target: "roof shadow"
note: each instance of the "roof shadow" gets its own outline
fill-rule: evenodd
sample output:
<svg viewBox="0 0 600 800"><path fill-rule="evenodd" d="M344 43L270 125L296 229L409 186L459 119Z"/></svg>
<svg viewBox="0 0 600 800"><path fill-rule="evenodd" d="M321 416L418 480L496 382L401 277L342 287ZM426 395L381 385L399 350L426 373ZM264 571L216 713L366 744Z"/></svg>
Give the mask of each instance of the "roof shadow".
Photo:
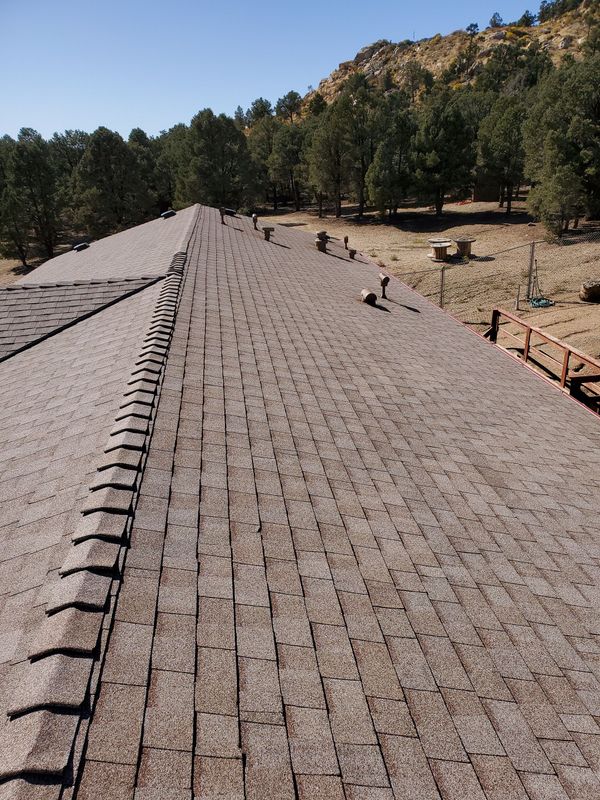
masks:
<svg viewBox="0 0 600 800"><path fill-rule="evenodd" d="M407 305L391 298L386 298L388 301L404 308L412 312L421 314L421 310L417 308Z"/></svg>

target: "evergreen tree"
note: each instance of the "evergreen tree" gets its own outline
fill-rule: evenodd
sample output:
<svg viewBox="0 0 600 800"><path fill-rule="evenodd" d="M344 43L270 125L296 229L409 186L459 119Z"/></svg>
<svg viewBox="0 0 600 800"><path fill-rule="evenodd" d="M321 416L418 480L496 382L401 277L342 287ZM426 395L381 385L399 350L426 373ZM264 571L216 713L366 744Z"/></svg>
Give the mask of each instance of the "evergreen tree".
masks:
<svg viewBox="0 0 600 800"><path fill-rule="evenodd" d="M534 100L531 104L524 128L526 160L526 173L535 186L549 181L553 171L559 167L568 167L579 179L583 188L587 214L595 218L600 214L600 116L600 55L586 57L582 63L566 59L560 69L548 74L538 88Z"/></svg>
<svg viewBox="0 0 600 800"><path fill-rule="evenodd" d="M248 136L248 148L253 162L258 183L270 194L275 211L278 207L278 182L274 175L269 168L269 162L273 151L275 138L282 125L280 120L271 116L264 116L253 125Z"/></svg>
<svg viewBox="0 0 600 800"><path fill-rule="evenodd" d="M91 135L88 146L75 172L75 202L78 210L77 221L85 231L96 237L104 236L140 222L144 216L143 199L145 195L137 161L134 154L119 134L101 126Z"/></svg>
<svg viewBox="0 0 600 800"><path fill-rule="evenodd" d="M526 114L526 106L520 98L502 95L493 106L489 115L483 120L479 129L478 146L478 164L485 173L496 179L504 190L506 199L506 213L511 214L513 190L522 182L524 166L523 127Z"/></svg>
<svg viewBox="0 0 600 800"><path fill-rule="evenodd" d="M139 190L139 209L142 219L151 216L156 216L158 212L166 210L165 198L161 197L159 203L159 191L156 171L159 148L155 142L149 138L141 128L134 128L129 135L128 144L135 158L140 185Z"/></svg>
<svg viewBox="0 0 600 800"><path fill-rule="evenodd" d="M173 206L182 205L177 203L177 198L183 191L182 187L185 180L185 171L187 167L189 128L185 125L180 123L167 131L162 131L156 142L158 152L156 162L156 177L159 202L164 210Z"/></svg>
<svg viewBox="0 0 600 800"><path fill-rule="evenodd" d="M268 116L272 116L273 110L271 103L263 97L255 99L246 113L246 125L250 127L254 125L260 120Z"/></svg>
<svg viewBox="0 0 600 800"><path fill-rule="evenodd" d="M251 163L245 136L237 127L233 119L223 114L217 116L209 109L204 109L193 118L188 133L185 161L178 187L178 200L183 206L196 202L214 206L229 206L238 207L246 198L251 186Z"/></svg>
<svg viewBox="0 0 600 800"><path fill-rule="evenodd" d="M18 258L24 267L28 266L27 261L31 244L31 236L30 221L27 207L13 188L7 185L0 195L0 253L7 258Z"/></svg>
<svg viewBox="0 0 600 800"><path fill-rule="evenodd" d="M412 102L414 103L422 91L428 91L432 88L434 81L433 74L419 63L416 59L411 59L403 65L400 75L400 87L407 92Z"/></svg>
<svg viewBox="0 0 600 800"><path fill-rule="evenodd" d="M17 208L26 215L35 242L47 258L52 258L61 232L61 212L57 178L48 143L35 130L24 128L20 132L10 158L7 183L9 204L13 208Z"/></svg>
<svg viewBox="0 0 600 800"><path fill-rule="evenodd" d="M0 254L7 258L16 258L20 260L23 266L27 266L27 258L30 250L31 240L31 222L29 218L28 210L12 186L13 155L16 143L10 136L3 136L0 140Z"/></svg>
<svg viewBox="0 0 600 800"><path fill-rule="evenodd" d="M416 153L416 176L421 196L433 198L437 216L442 213L446 192L451 191L463 192L470 186L475 158L474 140L457 103L453 101L452 92L446 88L439 88L431 93L424 103L419 115L418 129L415 137Z"/></svg>
<svg viewBox="0 0 600 800"><path fill-rule="evenodd" d="M301 109L302 99L299 93L292 90L277 101L276 106L276 114L280 117L290 122L290 123L294 121L294 117L298 115Z"/></svg>
<svg viewBox="0 0 600 800"><path fill-rule="evenodd" d="M361 73L357 73L346 81L341 94L348 100L344 105L347 115L347 129L349 149L348 155L351 161L351 180L356 196L358 204L358 216L363 217L366 201L366 175L373 158L377 144L377 130L376 99L365 76Z"/></svg>
<svg viewBox="0 0 600 800"><path fill-rule="evenodd" d="M559 237L568 228L570 220L578 220L585 210L585 192L583 183L575 167L565 159L564 147L559 134L552 132L546 138L544 146L544 163L539 182L531 191L528 200L528 205L533 215L542 221L547 229Z"/></svg>
<svg viewBox="0 0 600 800"><path fill-rule="evenodd" d="M273 183L283 185L287 184L293 197L296 210L300 211L300 197L301 183L304 173L302 157L305 135L305 131L303 126L293 123L293 124L280 126L275 133L272 150L267 162L270 177Z"/></svg>
<svg viewBox="0 0 600 800"><path fill-rule="evenodd" d="M382 137L367 173L367 184L371 198L381 213L388 211L391 216L395 215L401 202L406 196L412 185L413 179L413 144L416 127L415 117L403 95L395 94L386 99L380 110L381 117L387 121L387 127L382 132Z"/></svg>
<svg viewBox="0 0 600 800"><path fill-rule="evenodd" d="M322 215L323 196L329 196L334 202L336 218L341 216L341 200L342 192L347 185L351 166L351 160L349 154L349 100L347 95L342 95L329 105L319 117L317 126L312 137L308 158L310 179L315 189L319 203L319 216Z"/></svg>
<svg viewBox="0 0 600 800"><path fill-rule="evenodd" d="M322 94L318 91L313 94L313 95L308 103L308 111L309 115L314 116L318 116L327 108L327 104Z"/></svg>

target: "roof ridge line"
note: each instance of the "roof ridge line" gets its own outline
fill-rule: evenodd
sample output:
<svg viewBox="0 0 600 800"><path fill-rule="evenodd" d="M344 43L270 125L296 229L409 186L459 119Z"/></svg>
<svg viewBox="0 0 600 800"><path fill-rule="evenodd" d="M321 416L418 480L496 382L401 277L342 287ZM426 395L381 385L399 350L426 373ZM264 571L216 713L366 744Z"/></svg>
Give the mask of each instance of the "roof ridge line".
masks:
<svg viewBox="0 0 600 800"><path fill-rule="evenodd" d="M152 282L164 279L150 323L131 373L87 498L81 508L81 516L71 536L71 545L59 570L60 579L41 587L45 618L29 636L26 661L15 665L15 692L7 713L9 718L0 747L0 787L10 781L42 776L58 781L68 773L89 697L99 680L99 671L93 668L103 661L107 640L101 633L111 626L136 503L150 442L185 275L187 250L174 253L167 274L155 278Z"/></svg>
<svg viewBox="0 0 600 800"><path fill-rule="evenodd" d="M66 281L61 281L37 283L10 284L5 286L0 286L0 291L30 291L36 289L43 289L82 286L96 286L144 280L156 280L164 275L147 275L142 274L115 278L97 279Z"/></svg>

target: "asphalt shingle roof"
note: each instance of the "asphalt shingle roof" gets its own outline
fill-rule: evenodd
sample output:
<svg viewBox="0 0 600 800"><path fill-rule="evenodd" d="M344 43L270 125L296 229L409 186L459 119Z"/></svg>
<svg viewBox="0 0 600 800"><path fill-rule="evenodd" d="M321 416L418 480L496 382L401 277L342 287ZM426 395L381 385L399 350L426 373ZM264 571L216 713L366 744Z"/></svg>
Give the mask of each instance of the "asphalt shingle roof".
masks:
<svg viewBox="0 0 600 800"><path fill-rule="evenodd" d="M11 443L0 483L15 517L3 541L0 619L0 703L4 740L0 754L0 797L237 800L406 800L586 800L600 796L599 422L592 414L393 279L384 311L357 302L362 287L375 289L377 272L365 259L353 263L337 245L319 254L310 236L278 226L270 244L242 217L220 224L218 211L195 207L193 233L183 270L6 361L0 371L11 369L14 400L3 413L2 436ZM79 344L88 369L69 368ZM48 359L48 389L39 384L39 368ZM21 413L16 403L32 386L35 392ZM37 390L52 397L47 409L37 401Z"/></svg>
<svg viewBox="0 0 600 800"><path fill-rule="evenodd" d="M0 361L17 352L22 350L93 313L146 287L158 279L157 277L141 277L120 280L67 282L51 284L26 284L0 289Z"/></svg>

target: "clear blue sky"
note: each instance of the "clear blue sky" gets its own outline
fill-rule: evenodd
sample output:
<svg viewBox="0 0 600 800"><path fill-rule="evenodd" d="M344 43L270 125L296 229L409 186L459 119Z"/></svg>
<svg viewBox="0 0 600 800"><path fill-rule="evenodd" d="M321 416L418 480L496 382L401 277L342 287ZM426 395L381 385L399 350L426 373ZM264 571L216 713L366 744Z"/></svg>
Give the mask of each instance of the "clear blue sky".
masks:
<svg viewBox="0 0 600 800"><path fill-rule="evenodd" d="M306 0L299 2L265 0L163 0L0 0L0 28L2 39L2 82L0 106L0 132L15 136L21 126L33 127L47 137L57 130L76 128L90 131L102 124L126 135L137 125L152 134L189 119L200 109L209 106L217 112L233 113L238 103L245 108L259 95L273 101L292 88L304 95L309 84L315 85L342 61L351 59L361 47L382 38L398 41L451 32L475 20L483 28L496 9L506 21L519 17L526 7L520 0L476 0L396 2L389 0Z"/></svg>

